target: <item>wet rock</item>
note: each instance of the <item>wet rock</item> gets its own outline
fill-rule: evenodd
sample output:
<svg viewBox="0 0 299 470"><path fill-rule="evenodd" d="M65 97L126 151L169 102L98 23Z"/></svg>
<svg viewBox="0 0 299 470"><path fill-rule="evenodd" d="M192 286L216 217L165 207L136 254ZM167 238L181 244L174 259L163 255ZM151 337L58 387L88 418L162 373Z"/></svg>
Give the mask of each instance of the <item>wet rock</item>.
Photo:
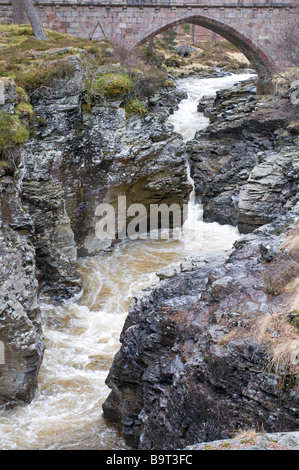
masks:
<svg viewBox="0 0 299 470"><path fill-rule="evenodd" d="M258 165L253 168L246 183L242 188L239 195L239 210L238 227L244 233L254 230L255 228L272 221L278 214L285 213L297 203L299 199L298 186L299 188L299 159L298 148L294 147L284 148L279 152L274 153L266 158Z"/></svg>
<svg viewBox="0 0 299 470"><path fill-rule="evenodd" d="M0 405L15 404L31 401L35 393L39 368L43 358L44 340L41 324L39 300L63 301L67 299L78 299L82 292L82 282L76 271L78 253L82 255L92 255L111 248L111 242L96 239L95 228L97 220L95 213L99 204L107 202L116 205L118 196L127 196L128 204L141 203L148 209L151 203L178 203L181 208L187 201L191 188L187 175L184 145L181 138L172 132L172 127L166 123L167 117L181 99L181 93L162 91L153 102L148 103L149 112L143 119L139 116L126 117L122 102L116 100L98 104L88 113L83 113L81 106L81 83L80 68L78 64L76 75L70 82L39 90L32 97L36 115L36 134L24 147L13 149L0 168L0 255L1 259L0 280L1 291L0 302L0 352L4 348L5 362L0 364ZM3 79L5 98L0 110L13 113L16 99L15 86L12 80ZM63 54L66 50L52 50L53 54Z"/></svg>
<svg viewBox="0 0 299 470"><path fill-rule="evenodd" d="M128 444L143 450L181 449L191 444L230 438L237 429L258 426L267 432L296 431L298 424L298 395L289 370L283 368L271 369L266 345L257 339L251 327L258 318L275 315L284 311L287 300L285 292L270 297L266 292L265 277L271 264L281 252L281 246L289 230L298 220L298 148L295 135L287 132L288 118L277 97L252 97L252 83L241 86L240 95L236 89L219 93L213 105L207 101L211 123L206 131L197 133L195 139L187 144L197 196L203 203L205 220L238 225L242 231L250 233L237 241L232 252L204 259L190 260L165 272L158 273L161 281L134 298L121 337L122 346L117 354L107 379L111 392L103 406L104 417L117 423L122 419L122 432Z"/></svg>
<svg viewBox="0 0 299 470"><path fill-rule="evenodd" d="M30 402L34 395L37 385L38 372L43 358L44 348L44 338L41 325L40 310L37 299L38 291L38 283L36 279L35 251L30 240L31 235L34 231L34 222L22 204L19 181L16 177L16 170L20 163L20 151L17 147L1 161L0 180L0 351L0 406L9 406ZM1 81L4 85L4 102L0 104L0 112L13 113L16 100L16 92L13 80L3 78Z"/></svg>
<svg viewBox="0 0 299 470"><path fill-rule="evenodd" d="M275 372L269 368L269 359L265 348L252 334L248 334L248 324L261 315L272 315L281 310L286 298L280 297L270 301L264 290L264 276L268 265L260 258L260 246L271 246L273 250L279 249L284 237L283 231L288 224L292 225L298 216L298 212L291 217L270 225L238 241L235 248L224 261L223 257L210 258L205 264L167 278L134 299L121 336L122 346L115 359L107 379L107 384L112 390L103 407L105 419L118 422L122 419L122 432L128 444L143 450L156 450L184 448L190 444L228 438L238 429L259 425L268 432L285 431L296 431L298 423L298 395L293 387L285 382L286 370ZM125 424L129 419L130 425L129 429Z"/></svg>
<svg viewBox="0 0 299 470"><path fill-rule="evenodd" d="M247 233L255 228L271 221L276 213L285 213L297 202L296 193L298 185L297 157L298 149L296 134L292 135L287 129L290 118L283 108L285 100L280 101L278 97L254 95L255 85L252 79L230 89L218 92L213 104L208 100L203 100L199 107L211 121L206 131L197 133L193 141L188 142L187 147L191 165L191 174L194 179L197 196L204 206L204 220L208 222L216 222L238 226L241 232Z"/></svg>
<svg viewBox="0 0 299 470"><path fill-rule="evenodd" d="M35 273L35 252L29 239L29 235L33 228L33 222L23 208L20 202L19 193L14 181L10 178L1 178L0 183L1 211L0 218L0 339L4 355L1 359L0 368L0 405L13 405L32 401L36 388L39 369L43 358L44 348L44 340L41 323L40 312L37 300L38 286Z"/></svg>
<svg viewBox="0 0 299 470"><path fill-rule="evenodd" d="M180 208L187 203L191 187L187 177L185 148L182 139L172 131L172 126L166 122L171 110L176 107L181 97L180 93L163 90L148 100L149 112L142 118L136 114L128 118L120 100L113 100L95 105L89 113L82 113L78 94L71 93L62 97L57 94L52 98L46 96L40 99L36 98L35 109L37 116L43 116L46 124L37 129L37 138L29 143L27 154L24 158L23 196L30 212L34 215L36 204L43 205L38 203L39 196L34 196L37 187L44 194L43 199L53 199L51 193L56 188L57 205L65 206L66 213L70 220L70 227L73 232L75 244L79 256L94 255L111 247L107 240L98 239L95 230L98 219L95 212L101 203L109 203L114 207L116 222L118 215L118 196L126 197L127 207L135 203L144 205L149 214L150 203L179 204ZM47 211L42 218L37 211L35 219L37 224L46 224L45 218L48 217L48 225L53 225L53 211ZM65 250L70 250L71 245L67 241ZM72 272L70 263L68 272Z"/></svg>

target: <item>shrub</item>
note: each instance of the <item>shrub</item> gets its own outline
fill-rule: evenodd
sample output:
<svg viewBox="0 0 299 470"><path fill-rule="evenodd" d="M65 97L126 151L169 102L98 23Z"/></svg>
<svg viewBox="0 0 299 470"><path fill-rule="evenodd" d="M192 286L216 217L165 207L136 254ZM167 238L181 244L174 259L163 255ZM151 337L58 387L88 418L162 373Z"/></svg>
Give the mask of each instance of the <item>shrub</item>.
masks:
<svg viewBox="0 0 299 470"><path fill-rule="evenodd" d="M138 99L133 99L125 103L124 107L126 111L126 117L128 117L134 114L140 114L138 115L143 116L145 115L147 111L145 107L143 105Z"/></svg>
<svg viewBox="0 0 299 470"><path fill-rule="evenodd" d="M147 98L154 95L160 88L163 84L167 78L167 71L153 67L147 66L143 66L143 70L137 73L133 68L130 73L134 87L134 91L136 98L142 99Z"/></svg>
<svg viewBox="0 0 299 470"><path fill-rule="evenodd" d="M128 93L132 90L133 84L131 79L128 75L124 74L116 73L106 73L96 78L97 79L91 84L90 91L91 95L95 97L101 97L110 99L120 97Z"/></svg>
<svg viewBox="0 0 299 470"><path fill-rule="evenodd" d="M15 91L16 95L15 102L18 103L24 102L28 101L28 96L24 89L22 87L18 86L16 86Z"/></svg>
<svg viewBox="0 0 299 470"><path fill-rule="evenodd" d="M34 132L35 128L35 113L30 103L26 102L20 102L15 108L15 112L17 116L20 120L27 128L29 131L31 136Z"/></svg>
<svg viewBox="0 0 299 470"><path fill-rule="evenodd" d="M62 80L70 78L74 75L75 71L75 65L67 61L61 60L54 64L46 67L45 66L40 69L32 68L25 72L20 73L16 73L15 82L20 86L29 94L33 92L37 89L41 87L51 87L55 79L58 80Z"/></svg>
<svg viewBox="0 0 299 470"><path fill-rule="evenodd" d="M164 84L163 82L163 87L166 88L175 88L175 84L174 80L165 80Z"/></svg>
<svg viewBox="0 0 299 470"><path fill-rule="evenodd" d="M165 60L165 63L166 67L171 67L178 68L184 65L184 61L175 56L171 56Z"/></svg>

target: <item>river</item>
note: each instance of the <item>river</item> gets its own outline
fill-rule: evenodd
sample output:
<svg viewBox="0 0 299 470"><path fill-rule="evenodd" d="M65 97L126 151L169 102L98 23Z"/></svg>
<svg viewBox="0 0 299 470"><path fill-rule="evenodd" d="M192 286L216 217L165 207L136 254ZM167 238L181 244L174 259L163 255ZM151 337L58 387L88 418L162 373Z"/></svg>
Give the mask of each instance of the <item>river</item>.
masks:
<svg viewBox="0 0 299 470"><path fill-rule="evenodd" d="M40 371L38 389L35 397L31 404L3 412L0 416L0 449L37 450L62 450L81 449L118 450L127 448L117 430L102 419L102 404L110 392L104 382L114 357L120 346L119 336L126 317L132 296L144 288L158 281L157 272L170 264L177 263L201 251L220 249L230 249L239 235L236 228L212 223L208 224L201 221L201 206L196 203L194 190L190 197L188 218L181 240L132 240L119 242L112 252L78 261L78 269L84 281L84 293L79 302L69 302L63 306L41 305L46 343L45 357ZM213 96L217 90L230 87L235 83L250 77L243 74L219 78L202 79L196 78L180 79L179 84L188 94L188 99L182 101L178 110L169 119L176 131L183 135L184 140L192 139L196 131L208 126L208 119L195 109L201 96Z"/></svg>

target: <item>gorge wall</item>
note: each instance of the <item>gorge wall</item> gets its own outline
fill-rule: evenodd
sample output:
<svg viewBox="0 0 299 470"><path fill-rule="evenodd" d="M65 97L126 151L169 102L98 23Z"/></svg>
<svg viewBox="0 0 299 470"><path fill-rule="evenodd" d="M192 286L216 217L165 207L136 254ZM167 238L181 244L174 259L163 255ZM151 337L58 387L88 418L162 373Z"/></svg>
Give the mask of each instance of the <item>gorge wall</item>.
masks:
<svg viewBox="0 0 299 470"><path fill-rule="evenodd" d="M82 282L76 271L77 256L90 256L112 248L111 243L99 241L95 234L96 209L99 204L109 202L117 208L117 196L126 194L128 203L139 202L148 208L150 203L187 203L191 189L185 161L189 158L197 196L205 207L205 220L235 225L248 235L237 243L231 252L210 256L204 255L182 263L177 274L162 274L160 283L134 298L121 337L122 346L109 373L107 383L112 390L104 405L104 418L120 424L127 443L140 449L166 449L181 448L197 442L228 437L238 428L256 425L268 431L294 431L298 424L298 395L295 382L296 364L289 362L274 366L269 345L289 327L297 342L298 307L293 305L292 292L284 288L298 276L298 248L287 241L298 236L298 118L291 112L288 99L254 96L254 84L248 83L232 90L218 93L215 101L205 99L199 104L211 120L210 126L186 146L166 120L183 96L180 92L164 88L147 99L145 116L127 115L121 99L100 100L90 108L83 107L78 66L76 79L31 96L36 118L35 132L25 145L11 149L1 163L1 289L1 321L0 340L5 346L6 363L1 366L0 404L32 401L45 348L38 299L60 302L81 296ZM16 90L12 80L6 80L3 111L14 114L16 106ZM264 337L255 333L264 318L277 321L264 327ZM291 265L292 269L281 286L274 274L287 271Z"/></svg>
<svg viewBox="0 0 299 470"><path fill-rule="evenodd" d="M77 257L97 254L102 250L111 250L111 243L98 239L95 233L96 217L95 212L98 205L106 202L117 205L118 195L126 195L128 204L138 202L148 207L153 202L177 203L181 206L187 202L191 188L187 173L185 150L182 139L172 131L172 127L166 121L169 114L181 98L181 94L162 88L160 93L149 97L149 111L144 118L137 114L127 118L121 99L113 99L104 104L99 102L88 112L84 112L82 105L80 66L76 80L77 86L71 86L69 81L33 96L31 101L35 111L35 134L26 143L9 150L1 162L1 319L0 340L5 346L5 364L0 366L1 379L0 404L30 402L33 397L45 347L39 305L40 301L62 302L80 297L82 290L82 282L76 270ZM15 115L18 99L15 85L11 80L5 79L5 102L0 111ZM29 118L26 114L20 118L25 122ZM16 124L21 127L21 121L17 117Z"/></svg>
<svg viewBox="0 0 299 470"><path fill-rule="evenodd" d="M299 306L291 302L297 284L288 290L283 288L298 276L298 249L288 246L288 236L298 237L298 162L298 129L290 111L283 112L287 102L276 97L254 97L251 82L229 91L219 92L215 100L204 99L200 104L212 121L206 131L197 133L195 139L187 144L197 195L204 204L206 220L238 225L243 232L252 232L235 243L234 249L230 252L214 255L205 253L178 266L173 272L161 276L162 282L134 297L121 337L122 345L108 376L107 383L112 390L103 407L106 419L120 424L127 443L142 450L183 448L191 444L231 437L238 429L255 428L270 432L281 431L296 431L298 427L298 392L296 378L298 361L292 355L298 348L298 329L292 325L293 316L297 318ZM289 360L275 363L273 349L279 344ZM284 332L295 341L285 345ZM285 277L292 264L295 269L290 276Z"/></svg>

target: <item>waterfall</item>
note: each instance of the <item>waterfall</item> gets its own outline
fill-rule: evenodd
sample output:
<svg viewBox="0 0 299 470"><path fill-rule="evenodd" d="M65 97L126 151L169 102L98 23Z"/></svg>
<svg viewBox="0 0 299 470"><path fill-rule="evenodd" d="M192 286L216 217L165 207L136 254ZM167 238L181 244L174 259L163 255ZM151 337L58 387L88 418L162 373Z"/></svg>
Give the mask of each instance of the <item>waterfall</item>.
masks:
<svg viewBox="0 0 299 470"><path fill-rule="evenodd" d="M119 337L129 308L130 300L137 292L158 281L156 273L165 267L206 250L230 249L238 236L237 228L213 223L204 223L202 219L202 207L196 200L194 182L191 177L189 164L187 170L193 189L190 196L188 217L184 225L182 240L125 240L119 243L112 252L89 258L79 260L78 269L84 281L84 296L77 302L69 302L62 306L47 304L41 305L46 341L45 357L40 372L37 394L31 404L0 412L0 449L10 449L85 449L112 450L127 449L122 438L115 429L107 425L102 418L101 406L109 392L105 380L114 357L120 346ZM181 133L186 141L193 138L196 131L208 125L208 119L197 111L197 101L204 95L213 96L218 89L230 87L236 82L249 77L245 75L235 75L230 77L206 79L192 78L180 80L179 85L187 91L189 97L182 102L178 109L169 119L176 131Z"/></svg>

